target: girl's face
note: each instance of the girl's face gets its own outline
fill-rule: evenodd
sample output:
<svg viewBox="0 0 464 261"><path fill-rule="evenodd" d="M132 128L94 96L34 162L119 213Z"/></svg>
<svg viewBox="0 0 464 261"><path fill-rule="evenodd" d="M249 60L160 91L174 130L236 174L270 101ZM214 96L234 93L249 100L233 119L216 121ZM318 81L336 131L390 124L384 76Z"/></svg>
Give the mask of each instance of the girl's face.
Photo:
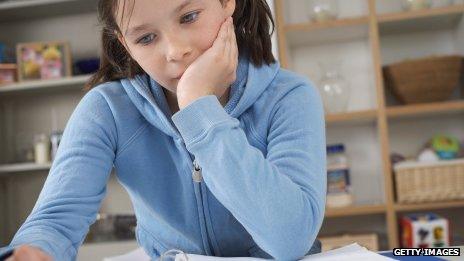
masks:
<svg viewBox="0 0 464 261"><path fill-rule="evenodd" d="M116 16L122 35L120 39L133 58L140 65L142 69L160 84L171 92L176 93L177 84L184 71L195 59L212 46L221 25L225 19L233 14L235 7L235 0L226 0L222 3L218 0L139 0L127 1L122 19L123 1L119 0L119 9Z"/></svg>

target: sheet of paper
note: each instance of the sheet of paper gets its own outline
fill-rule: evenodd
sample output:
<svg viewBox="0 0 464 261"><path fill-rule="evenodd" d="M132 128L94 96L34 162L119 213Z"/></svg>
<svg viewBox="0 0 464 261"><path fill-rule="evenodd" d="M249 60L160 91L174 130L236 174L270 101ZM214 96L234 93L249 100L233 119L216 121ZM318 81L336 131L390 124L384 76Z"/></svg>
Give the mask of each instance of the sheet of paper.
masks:
<svg viewBox="0 0 464 261"><path fill-rule="evenodd" d="M380 255L365 248L355 243L350 245L333 250L309 256L305 256L302 260L307 261L307 260L314 261L336 261L341 260L378 261L393 260L393 259ZM262 261L266 259L248 257L219 257L190 254L177 254L175 257L175 261ZM149 261L150 259L145 253L141 247L135 250L123 255L104 259L103 261Z"/></svg>
<svg viewBox="0 0 464 261"><path fill-rule="evenodd" d="M361 261L365 260L374 261L378 261L393 260L393 259L380 255L374 252L370 251L363 247L355 243L350 245L333 250L313 255L307 256L300 260L325 261L352 260ZM200 255L188 254L177 254L175 260L176 261L242 261L261 261L266 259L255 258L249 257L234 257L230 258L205 256Z"/></svg>

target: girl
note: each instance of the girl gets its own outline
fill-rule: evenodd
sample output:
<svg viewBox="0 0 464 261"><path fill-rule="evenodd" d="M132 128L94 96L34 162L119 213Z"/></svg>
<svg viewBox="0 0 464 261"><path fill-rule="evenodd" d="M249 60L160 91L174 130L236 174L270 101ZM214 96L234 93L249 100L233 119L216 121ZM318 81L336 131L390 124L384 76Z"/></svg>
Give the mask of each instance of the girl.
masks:
<svg viewBox="0 0 464 261"><path fill-rule="evenodd" d="M326 186L324 117L321 102L316 90L302 77L280 68L271 53L270 22L274 25L269 8L264 0L99 0L99 14L103 23L101 68L90 82L91 89L77 106L68 123L55 161L34 209L4 252L17 248L11 260L19 260L26 255L37 260L73 260L90 226L95 220L110 172L114 168L119 181L129 193L137 219L136 238L148 255L155 259L167 250L175 248L190 253L228 257L235 256L250 256L283 260L293 260L318 251L318 244L314 244L324 216Z"/></svg>

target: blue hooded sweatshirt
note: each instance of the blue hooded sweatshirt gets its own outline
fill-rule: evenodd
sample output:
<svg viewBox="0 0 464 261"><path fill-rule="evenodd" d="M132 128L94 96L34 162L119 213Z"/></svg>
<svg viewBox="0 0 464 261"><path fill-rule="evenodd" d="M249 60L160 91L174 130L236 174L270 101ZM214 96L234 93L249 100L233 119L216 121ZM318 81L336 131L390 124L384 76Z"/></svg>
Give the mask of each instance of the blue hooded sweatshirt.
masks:
<svg viewBox="0 0 464 261"><path fill-rule="evenodd" d="M28 218L15 235L10 245L0 250L3 254L24 243L38 247L58 260L74 260L90 226L95 220L100 204L106 193L106 185L113 167L119 181L127 191L132 201L137 220L136 239L150 257L155 260L164 252L171 249L179 249L189 253L227 257L236 256L249 256L282 260L293 260L318 251L316 238L324 216L326 187L326 160L324 115L318 91L303 77L280 68L278 63L256 67L241 55L237 69L237 80L232 84L228 103L223 108L215 95L201 97L173 115L170 110L161 86L145 74L99 85L86 94L75 109L67 125L55 160L37 202Z"/></svg>

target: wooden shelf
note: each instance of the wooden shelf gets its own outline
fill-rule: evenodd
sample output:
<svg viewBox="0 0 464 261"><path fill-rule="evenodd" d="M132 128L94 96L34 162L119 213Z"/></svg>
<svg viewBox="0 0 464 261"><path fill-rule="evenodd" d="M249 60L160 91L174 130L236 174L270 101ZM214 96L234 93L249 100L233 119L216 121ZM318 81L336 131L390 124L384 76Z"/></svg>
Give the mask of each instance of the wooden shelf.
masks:
<svg viewBox="0 0 464 261"><path fill-rule="evenodd" d="M295 46L309 44L319 44L329 42L336 42L347 41L355 39L368 39L368 22L369 20L367 16L362 17L346 18L323 22L318 23L314 22L291 24L285 25L284 30L288 37L289 46Z"/></svg>
<svg viewBox="0 0 464 261"><path fill-rule="evenodd" d="M464 112L464 100L460 101L453 101L433 103L412 105L396 106L387 108L387 116L390 118L399 118L411 116L426 115L428 116L433 115L437 115Z"/></svg>
<svg viewBox="0 0 464 261"><path fill-rule="evenodd" d="M421 211L426 210L443 209L456 208L460 208L464 207L464 200L457 200L455 201L449 201L439 202L427 203L405 204L395 204L395 210L398 211Z"/></svg>
<svg viewBox="0 0 464 261"><path fill-rule="evenodd" d="M297 32L308 32L325 29L335 28L340 27L344 27L356 25L367 25L368 21L367 15L362 17L357 17L340 19L323 22L309 22L305 23L287 24L284 29L288 32L294 31Z"/></svg>
<svg viewBox="0 0 464 261"><path fill-rule="evenodd" d="M46 171L50 169L51 167L51 163L47 164L37 164L32 162L30 163L20 163L14 164L0 165L0 174L11 173L21 172L40 171Z"/></svg>
<svg viewBox="0 0 464 261"><path fill-rule="evenodd" d="M365 215L380 214L384 214L386 211L386 206L384 205L357 205L359 206L354 206L339 208L326 208L326 211L325 216L328 217L341 217L350 216Z"/></svg>
<svg viewBox="0 0 464 261"><path fill-rule="evenodd" d="M464 5L453 5L451 6L414 11L378 15L380 34L383 35L414 32L436 30L449 29L457 27L462 18L464 11Z"/></svg>
<svg viewBox="0 0 464 261"><path fill-rule="evenodd" d="M326 118L326 123L330 123L353 122L370 122L370 121L374 122L377 118L377 110L364 110L362 111L357 111L344 113L334 114L327 114L325 120Z"/></svg>
<svg viewBox="0 0 464 261"><path fill-rule="evenodd" d="M9 85L0 86L0 95L7 93L19 92L28 91L39 91L47 89L60 89L64 88L83 89L84 85L89 79L91 75L83 75L77 76L63 78L59 79L49 80L41 80L29 81L21 82Z"/></svg>
<svg viewBox="0 0 464 261"><path fill-rule="evenodd" d="M0 22L5 22L23 20L28 20L32 19L63 15L83 13L92 12L96 12L97 6L95 0L20 0L22 1L14 0L3 2L0 3Z"/></svg>

